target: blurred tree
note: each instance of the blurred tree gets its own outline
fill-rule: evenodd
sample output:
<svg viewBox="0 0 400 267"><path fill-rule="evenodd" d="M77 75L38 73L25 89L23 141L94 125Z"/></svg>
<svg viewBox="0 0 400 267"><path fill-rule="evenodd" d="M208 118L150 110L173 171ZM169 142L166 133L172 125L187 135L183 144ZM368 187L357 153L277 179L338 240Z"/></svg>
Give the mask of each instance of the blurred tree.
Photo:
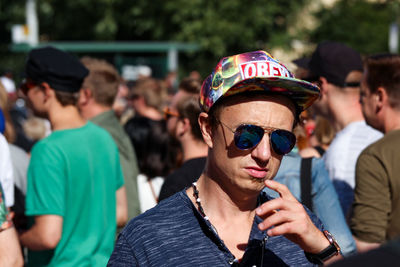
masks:
<svg viewBox="0 0 400 267"><path fill-rule="evenodd" d="M369 54L388 51L388 37L389 25L396 19L397 1L377 1L353 0L339 0L333 7L322 9L315 14L320 24L314 31L309 34L311 42L316 43L326 40L339 41L347 44L363 54Z"/></svg>
<svg viewBox="0 0 400 267"><path fill-rule="evenodd" d="M250 1L232 0L228 1L206 0L150 0L82 0L76 1L54 0L37 0L38 15L41 41L66 41L70 40L101 41L174 41L199 43L201 51L191 54L181 55L180 62L187 72L197 68L204 74L209 72L210 66L214 66L220 57L257 49L265 49L269 51L274 47L290 48L294 38L315 43L325 40L335 40L344 42L366 54L382 51L387 51L388 25L394 20L397 0L378 1L354 0L338 0L333 7L323 9L315 14L320 24L311 32L301 33L291 30L298 22L298 11L313 0L256 0ZM0 0L0 53L1 67L12 68L21 64L21 57L10 56L7 47L10 42L12 24L25 24L25 0Z"/></svg>
<svg viewBox="0 0 400 267"><path fill-rule="evenodd" d="M2 75L5 70L20 70L24 62L24 55L18 55L9 53L8 47L11 42L11 29L12 25L17 24L25 24L25 4L26 0L16 0L10 1L4 0L0 0L0 75Z"/></svg>
<svg viewBox="0 0 400 267"><path fill-rule="evenodd" d="M210 66L214 66L219 57L256 49L265 49L269 50L274 46L290 47L291 37L287 30L289 25L296 22L296 13L308 0L293 1L289 0L256 0L250 1L232 0L228 1L206 0L151 0L138 0L134 1L124 0L82 0L76 1L54 0L37 0L38 15L41 41L57 41L80 40L90 41L101 40L120 41L124 40L135 41L141 40L150 41L170 41L193 42L198 43L201 47L201 51L183 58L180 62L185 64L190 70L196 68L201 70L205 68L209 72ZM25 0L0 0L0 27L2 34L9 35L0 42L9 43L10 30L12 23L24 24Z"/></svg>
<svg viewBox="0 0 400 267"><path fill-rule="evenodd" d="M277 45L289 47L291 38L287 30L289 24L295 22L295 13L307 0L292 1L288 0L256 0L249 2L238 0L225 1L207 0L170 0L166 1L160 0L149 1L145 0L130 1L124 0L85 0L75 1L53 0L42 0L38 2L41 38L51 40L142 40L195 42L201 46L201 52L188 56L184 62L197 62L189 68L206 68L209 72L209 67L214 65L221 56L239 53L244 51L264 48L269 49Z"/></svg>

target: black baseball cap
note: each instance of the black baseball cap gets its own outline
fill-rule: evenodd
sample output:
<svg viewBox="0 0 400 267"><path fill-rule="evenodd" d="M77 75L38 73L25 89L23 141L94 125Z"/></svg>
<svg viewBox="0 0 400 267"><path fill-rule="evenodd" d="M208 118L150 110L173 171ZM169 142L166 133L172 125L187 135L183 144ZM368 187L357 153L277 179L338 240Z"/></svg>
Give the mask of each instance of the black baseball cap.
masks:
<svg viewBox="0 0 400 267"><path fill-rule="evenodd" d="M47 82L54 90L66 92L76 92L80 90L83 81L90 71L80 62L78 58L63 51L50 46L30 50L25 69L25 76L36 83Z"/></svg>
<svg viewBox="0 0 400 267"><path fill-rule="evenodd" d="M297 59L296 59L292 61L297 67L301 68L309 70L308 69L309 67L310 57L302 57Z"/></svg>
<svg viewBox="0 0 400 267"><path fill-rule="evenodd" d="M361 57L359 53L345 44L330 41L326 41L319 44L311 57L309 64L310 76L307 80L312 80L319 77L325 77L328 82L340 87L345 87L345 80L348 74L352 71L363 71L363 66Z"/></svg>

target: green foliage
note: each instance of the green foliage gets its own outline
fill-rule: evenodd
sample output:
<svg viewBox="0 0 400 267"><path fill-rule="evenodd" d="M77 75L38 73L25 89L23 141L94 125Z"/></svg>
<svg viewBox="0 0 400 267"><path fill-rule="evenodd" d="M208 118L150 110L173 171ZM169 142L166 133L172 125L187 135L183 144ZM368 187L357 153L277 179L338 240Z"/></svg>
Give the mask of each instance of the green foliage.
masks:
<svg viewBox="0 0 400 267"><path fill-rule="evenodd" d="M236 0L225 1L209 0L135 0L82 0L76 1L54 0L36 0L39 22L40 41L72 41L77 40L94 41L98 40L121 41L169 41L192 42L199 44L201 48L197 53L181 55L180 62L187 70L198 69L204 73L209 73L211 68L221 57L235 54L250 50L263 49L269 50L276 46L289 47L292 37L288 32L289 26L296 22L296 13L308 0L254 0L250 1ZM1 39L0 43L6 44L10 42L10 28L12 24L25 22L25 0L0 0L0 9L5 12L0 13L0 27L7 38Z"/></svg>
<svg viewBox="0 0 400 267"><path fill-rule="evenodd" d="M196 68L210 72L210 66L214 66L221 57L251 50L262 49L270 50L274 46L288 46L291 38L287 30L296 13L306 0L293 1L287 0L260 0L248 1L234 0L226 1L204 0L173 0L165 1L156 0L152 1L136 1L133 7L117 8L120 12L118 18L128 23L118 23L120 27L116 38L122 40L136 38L140 40L169 40L198 43L202 50L194 55L185 55L180 62L186 63L186 67L191 69Z"/></svg>
<svg viewBox="0 0 400 267"><path fill-rule="evenodd" d="M339 41L347 44L363 54L369 54L388 51L388 35L389 25L395 20L396 8L394 1L378 2L368 2L364 0L339 0L333 8L320 10L316 15L320 22L319 26L310 36L312 42L317 43L326 40Z"/></svg>

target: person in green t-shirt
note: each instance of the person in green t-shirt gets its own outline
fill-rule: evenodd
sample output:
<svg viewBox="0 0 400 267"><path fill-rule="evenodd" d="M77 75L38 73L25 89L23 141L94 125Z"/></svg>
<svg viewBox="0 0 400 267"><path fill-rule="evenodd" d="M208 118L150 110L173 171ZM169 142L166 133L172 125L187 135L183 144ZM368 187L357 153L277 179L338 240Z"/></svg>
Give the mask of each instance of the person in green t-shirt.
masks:
<svg viewBox="0 0 400 267"><path fill-rule="evenodd" d="M106 131L81 117L76 105L81 84L88 71L75 57L52 47L33 49L29 54L25 70L27 78L21 88L36 114L49 119L53 130L52 134L40 141L33 147L31 160L28 171L26 203L26 214L30 220L30 228L19 236L21 243L29 249L27 266L105 266L113 248L117 225L125 225L127 218L126 195L117 147L111 137Z"/></svg>

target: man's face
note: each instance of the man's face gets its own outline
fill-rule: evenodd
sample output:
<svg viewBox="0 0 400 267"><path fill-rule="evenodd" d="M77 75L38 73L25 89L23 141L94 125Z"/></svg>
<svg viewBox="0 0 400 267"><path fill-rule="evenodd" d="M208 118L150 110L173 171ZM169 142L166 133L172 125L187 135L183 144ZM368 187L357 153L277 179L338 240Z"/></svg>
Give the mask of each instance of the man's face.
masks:
<svg viewBox="0 0 400 267"><path fill-rule="evenodd" d="M35 84L31 83L29 87L24 89L24 94L25 94L28 101L27 102L28 107L32 109L34 114L39 117L45 118L47 117L47 113L44 105L45 99L45 95L42 88L41 88L39 84Z"/></svg>
<svg viewBox="0 0 400 267"><path fill-rule="evenodd" d="M275 153L272 149L270 142L270 135L266 132L261 141L253 148L246 150L241 150L236 147L234 140L234 133L227 128L235 129L242 124L251 124L263 127L263 128L270 127L292 131L294 120L294 105L288 98L281 96L275 96L257 95L246 99L245 101L241 101L237 97L234 103L230 103L221 110L218 119L220 121L212 131L212 148L209 154L210 175L219 179L224 183L233 184L246 191L254 193L261 191L264 186L264 180L269 179L273 179L278 170L282 156Z"/></svg>
<svg viewBox="0 0 400 267"><path fill-rule="evenodd" d="M176 94L172 97L170 105L168 106L168 110L170 113L166 115L167 127L168 132L170 136L178 140L177 131L177 124L179 120L178 116L172 115L170 114L178 114L177 106L178 102L186 96L189 95L180 89Z"/></svg>
<svg viewBox="0 0 400 267"><path fill-rule="evenodd" d="M367 83L368 72L366 71L365 70L364 75L361 83L360 92L360 101L363 115L367 124L374 128L379 128L378 121L376 114L376 94L371 93Z"/></svg>

